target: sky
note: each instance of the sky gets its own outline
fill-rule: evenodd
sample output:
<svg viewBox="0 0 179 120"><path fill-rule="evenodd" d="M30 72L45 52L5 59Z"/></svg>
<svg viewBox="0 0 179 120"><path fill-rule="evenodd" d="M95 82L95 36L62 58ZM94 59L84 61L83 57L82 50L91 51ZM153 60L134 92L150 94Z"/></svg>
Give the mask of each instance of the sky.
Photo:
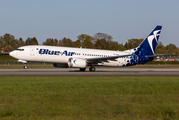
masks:
<svg viewBox="0 0 179 120"><path fill-rule="evenodd" d="M48 38L55 38L59 40L63 39L65 37L71 39L72 41L76 41L78 36L82 34L86 34L92 36L99 32L102 33L106 33L112 36L114 41L125 44L128 39L136 38L138 39L142 38L146 38L149 33L154 29L156 25L161 25L163 26L161 34L159 41L161 41L165 46L169 44L174 44L179 48L179 0L0 0L0 37L7 33L14 35L16 39L22 38L25 41L29 37L36 37L39 43L42 44Z"/></svg>

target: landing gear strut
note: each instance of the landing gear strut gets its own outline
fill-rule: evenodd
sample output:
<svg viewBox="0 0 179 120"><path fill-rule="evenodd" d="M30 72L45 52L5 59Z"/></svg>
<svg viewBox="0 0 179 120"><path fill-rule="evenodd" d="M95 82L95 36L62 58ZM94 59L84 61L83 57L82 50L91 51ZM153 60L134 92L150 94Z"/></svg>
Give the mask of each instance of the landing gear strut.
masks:
<svg viewBox="0 0 179 120"><path fill-rule="evenodd" d="M85 68L80 68L80 71L85 71L87 69Z"/></svg>
<svg viewBox="0 0 179 120"><path fill-rule="evenodd" d="M94 71L96 70L95 67L91 66L89 69L89 71L95 72Z"/></svg>
<svg viewBox="0 0 179 120"><path fill-rule="evenodd" d="M26 69L27 69L27 65L25 63L23 68Z"/></svg>

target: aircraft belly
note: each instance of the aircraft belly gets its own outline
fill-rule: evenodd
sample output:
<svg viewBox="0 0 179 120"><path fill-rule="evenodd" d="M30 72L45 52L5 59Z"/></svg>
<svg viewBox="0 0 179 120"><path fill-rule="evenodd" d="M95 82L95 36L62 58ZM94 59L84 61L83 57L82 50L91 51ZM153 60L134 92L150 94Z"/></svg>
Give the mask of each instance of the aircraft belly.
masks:
<svg viewBox="0 0 179 120"><path fill-rule="evenodd" d="M108 66L115 67L122 66L121 63L120 65L118 61L110 61L108 62L103 62L103 66Z"/></svg>

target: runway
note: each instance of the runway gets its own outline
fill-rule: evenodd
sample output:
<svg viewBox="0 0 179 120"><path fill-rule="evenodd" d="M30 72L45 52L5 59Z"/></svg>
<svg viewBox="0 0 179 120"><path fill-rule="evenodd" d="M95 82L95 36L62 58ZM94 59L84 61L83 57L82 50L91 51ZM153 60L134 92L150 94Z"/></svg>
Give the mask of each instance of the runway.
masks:
<svg viewBox="0 0 179 120"><path fill-rule="evenodd" d="M165 69L147 68L96 68L96 70L95 72L91 72L87 70L84 72L79 71L79 69L75 69L76 68L72 69L0 69L0 76L179 76L179 69Z"/></svg>

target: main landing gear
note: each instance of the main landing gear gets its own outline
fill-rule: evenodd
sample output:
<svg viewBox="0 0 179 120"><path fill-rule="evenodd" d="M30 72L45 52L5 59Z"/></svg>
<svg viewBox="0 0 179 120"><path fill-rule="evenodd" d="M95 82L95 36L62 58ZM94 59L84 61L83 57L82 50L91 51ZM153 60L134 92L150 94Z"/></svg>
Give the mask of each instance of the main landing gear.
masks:
<svg viewBox="0 0 179 120"><path fill-rule="evenodd" d="M96 68L95 70L95 67L91 66L89 69L89 71L95 72Z"/></svg>
<svg viewBox="0 0 179 120"><path fill-rule="evenodd" d="M95 70L95 67L91 66L89 69L89 71L94 72L95 72L96 68ZM85 68L80 68L80 71L85 71L87 69Z"/></svg>
<svg viewBox="0 0 179 120"><path fill-rule="evenodd" d="M27 65L25 63L23 67L25 69L27 69Z"/></svg>

